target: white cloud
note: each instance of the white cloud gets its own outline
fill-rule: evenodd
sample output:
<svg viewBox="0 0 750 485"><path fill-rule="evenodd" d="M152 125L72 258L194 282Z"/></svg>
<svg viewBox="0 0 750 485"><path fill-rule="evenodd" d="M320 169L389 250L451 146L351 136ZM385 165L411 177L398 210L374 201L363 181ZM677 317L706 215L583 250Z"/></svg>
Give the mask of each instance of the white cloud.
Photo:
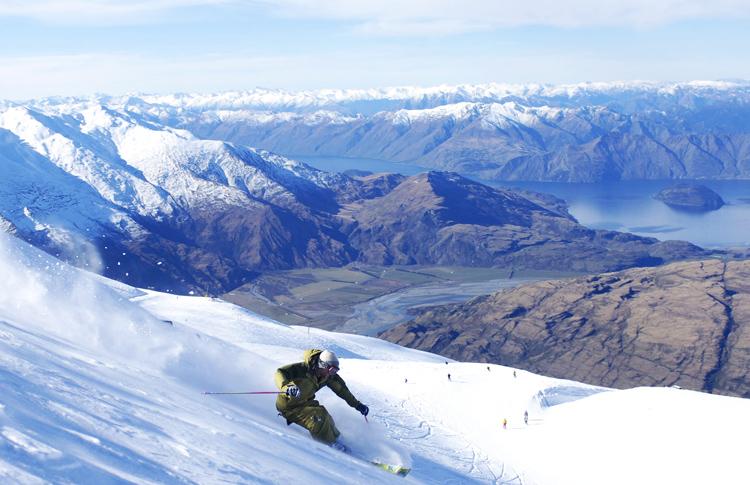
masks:
<svg viewBox="0 0 750 485"><path fill-rule="evenodd" d="M86 95L95 93L118 94L137 92L148 92L211 91L236 88L244 82L254 87L265 73L279 72L291 62L283 58L268 57L200 56L179 59L122 53L94 54L50 55L0 58L0 92L6 97L16 100L59 95Z"/></svg>
<svg viewBox="0 0 750 485"><path fill-rule="evenodd" d="M366 34L391 35L444 35L508 27L536 25L563 27L608 26L653 26L689 19L727 19L750 18L750 0L0 0L0 17L25 17L60 24L78 24L95 22L107 24L152 22L167 13L191 7L212 6L218 9L225 8L269 9L273 13L292 18L329 19L350 22L354 31Z"/></svg>
<svg viewBox="0 0 750 485"><path fill-rule="evenodd" d="M448 34L505 27L540 25L562 27L608 26L634 26L639 27L664 24L690 19L733 19L750 17L750 0L522 0L262 0L278 13L286 16L330 19L352 21L357 25L356 30L367 33L406 35L413 34Z"/></svg>
<svg viewBox="0 0 750 485"><path fill-rule="evenodd" d="M30 18L47 22L61 24L82 24L95 22L108 24L127 23L144 23L150 21L149 17L172 10L189 7L227 4L234 0L0 0L0 17L15 17Z"/></svg>
<svg viewBox="0 0 750 485"><path fill-rule="evenodd" d="M695 79L750 78L750 67L736 64L733 57L677 57L668 61L660 56L639 60L637 66L605 54L564 56L555 51L528 56L511 48L453 58L447 63L442 52L425 53L421 50L398 45L365 52L346 52L273 56L207 55L177 58L119 53L21 57L0 57L0 96L15 100L61 95L197 92L218 92L266 87L292 90L327 88L370 88L387 86L453 84L495 82L518 83L568 83L638 79L657 81L685 81Z"/></svg>
<svg viewBox="0 0 750 485"><path fill-rule="evenodd" d="M66 55L12 56L0 57L0 98L17 101L50 96L105 94L198 92L213 92L248 89L259 87L290 89L340 88L345 87L374 87L399 83L421 83L426 68L429 72L436 66L445 66L444 62L433 59L424 59L419 55L407 55L387 49L383 52L362 56L360 52L343 52L333 57L329 53L268 56L251 56L235 54L193 55L179 57L119 52Z"/></svg>

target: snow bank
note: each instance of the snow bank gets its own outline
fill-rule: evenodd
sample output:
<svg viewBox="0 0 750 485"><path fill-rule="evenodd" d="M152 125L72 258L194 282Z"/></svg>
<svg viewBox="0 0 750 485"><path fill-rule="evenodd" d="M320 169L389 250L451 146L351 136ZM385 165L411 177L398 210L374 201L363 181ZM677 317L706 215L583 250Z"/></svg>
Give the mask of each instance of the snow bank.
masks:
<svg viewBox="0 0 750 485"><path fill-rule="evenodd" d="M114 353L129 358L145 358L156 353L156 349L166 350L170 346L163 337L158 338L158 321L150 314L106 286L96 282L90 274L81 272L45 253L22 244L16 239L0 233L0 317L16 322L26 328L34 328L78 346L94 351ZM173 347L167 353L174 353L179 350Z"/></svg>
<svg viewBox="0 0 750 485"><path fill-rule="evenodd" d="M750 401L674 389L649 388L615 391L541 376L497 365L459 363L371 338L279 324L220 300L162 294L138 289L72 268L12 237L0 234L0 483L160 483L323 483L486 483L522 485L736 484L746 483L745 449L735 444L750 433ZM202 391L274 391L273 374L277 366L301 360L305 348L330 348L341 356L341 374L357 398L371 407L368 421L328 390L321 390L316 397L330 412L355 456L345 455L312 440L305 429L289 425L276 415L273 395L205 396ZM405 480L386 473L356 456L411 466L414 470Z"/></svg>
<svg viewBox="0 0 750 485"><path fill-rule="evenodd" d="M140 483L224 482L229 475L233 483L288 482L311 473L304 481L319 483L351 477L363 483L383 479L383 472L362 461L347 457L311 440L306 430L295 426L288 428L276 414L273 396L204 396L203 391L274 391L273 374L278 366L299 359L308 338L302 332L257 317L231 305L216 302L218 320L227 317L222 311L241 315L235 334L224 339L195 329L180 319L186 310L198 327L210 328L210 317L204 311L214 303L211 299L165 296L158 306L174 320L170 322L140 305L153 294L77 270L9 236L0 233L0 362L0 381L11 386L2 393L0 409L0 480L33 484L36 479L53 482L98 483L124 480ZM408 454L391 448L381 425L365 423L361 416L331 393L321 392L321 400L328 403L342 431L350 438L359 455L370 458L403 456L402 464L408 463ZM299 348L284 347L284 338L273 333L299 334ZM367 444L355 444L362 425L367 426ZM242 339L241 327L266 338ZM329 450L312 465L306 462L323 449ZM314 336L311 343L323 343L330 338Z"/></svg>

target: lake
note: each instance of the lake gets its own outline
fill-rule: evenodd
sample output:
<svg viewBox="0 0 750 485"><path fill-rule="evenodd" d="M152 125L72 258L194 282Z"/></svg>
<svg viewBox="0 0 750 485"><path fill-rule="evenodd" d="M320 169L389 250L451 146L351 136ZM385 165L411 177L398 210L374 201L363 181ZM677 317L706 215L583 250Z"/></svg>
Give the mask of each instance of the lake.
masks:
<svg viewBox="0 0 750 485"><path fill-rule="evenodd" d="M483 182L494 186L525 189L552 194L568 202L570 213L582 224L590 228L622 231L665 240L673 239L685 240L706 248L750 247L750 180L732 181L696 181L717 192L728 204L716 211L695 213L676 210L652 198L655 193L678 182L667 180L663 181L626 181L595 184L544 182ZM332 157L316 157L296 156L295 158L322 170L340 172L350 169L357 169L378 172L388 171L411 175L430 170L416 165L379 160Z"/></svg>
<svg viewBox="0 0 750 485"><path fill-rule="evenodd" d="M502 186L522 188L550 193L567 201L570 207L569 211L582 224L590 228L622 231L665 240L673 239L686 240L705 248L717 248L750 245L750 181L693 181L713 189L727 204L718 210L698 213L673 209L660 201L653 199L653 195L677 182L668 181L626 181L597 184L533 183L503 183Z"/></svg>

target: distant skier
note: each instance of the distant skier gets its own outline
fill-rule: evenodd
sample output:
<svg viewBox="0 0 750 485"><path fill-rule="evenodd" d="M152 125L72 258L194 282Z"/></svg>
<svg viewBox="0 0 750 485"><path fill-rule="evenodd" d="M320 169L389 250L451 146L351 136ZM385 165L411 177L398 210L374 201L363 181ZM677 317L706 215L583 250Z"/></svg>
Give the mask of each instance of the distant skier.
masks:
<svg viewBox="0 0 750 485"><path fill-rule="evenodd" d="M449 381L451 381L451 375L449 372L447 375Z"/></svg>
<svg viewBox="0 0 750 485"><path fill-rule="evenodd" d="M505 417L503 420L503 428L506 429L507 429L507 420Z"/></svg>
<svg viewBox="0 0 750 485"><path fill-rule="evenodd" d="M524 421L525 424L528 425L528 411L525 410L524 413L523 417Z"/></svg>
<svg viewBox="0 0 750 485"><path fill-rule="evenodd" d="M517 377L516 370L514 370L513 373L513 377L515 378Z"/></svg>
<svg viewBox="0 0 750 485"><path fill-rule="evenodd" d="M487 368L488 372L490 372L490 368L488 365Z"/></svg>
<svg viewBox="0 0 750 485"><path fill-rule="evenodd" d="M406 377L404 380L405 385L407 382L408 384L408 380Z"/></svg>
<svg viewBox="0 0 750 485"><path fill-rule="evenodd" d="M303 361L278 368L274 377L277 387L284 392L277 397L276 408L287 421L287 425L294 423L306 428L314 438L344 452L347 448L337 440L341 433L336 427L333 419L324 407L315 400L315 393L324 386L328 386L331 390L364 416L368 416L369 408L354 397L341 377L337 375L339 368L339 360L333 352L326 350L311 349L304 352Z"/></svg>

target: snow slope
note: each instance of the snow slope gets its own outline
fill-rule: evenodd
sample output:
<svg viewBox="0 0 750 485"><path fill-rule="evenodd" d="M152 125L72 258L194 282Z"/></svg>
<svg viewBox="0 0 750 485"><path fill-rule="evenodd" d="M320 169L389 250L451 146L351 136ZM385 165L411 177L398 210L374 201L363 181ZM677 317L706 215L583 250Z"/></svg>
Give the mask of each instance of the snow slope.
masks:
<svg viewBox="0 0 750 485"><path fill-rule="evenodd" d="M527 373L496 365L449 362L438 356L399 347L376 339L282 325L221 301L144 291L78 271L8 236L0 234L0 483L371 483L658 484L746 484L745 448L736 442L750 433L750 401L674 389L645 388L612 391ZM320 391L319 398L333 414L344 438L357 452L413 466L407 479L392 476L366 463L312 441L299 426L288 427L276 414L272 396L203 396L202 391L273 390L272 372L280 365L299 360L305 347L331 348L342 357L342 375L355 395L371 407L369 423L329 391ZM529 425L522 423L523 410L530 412Z"/></svg>

